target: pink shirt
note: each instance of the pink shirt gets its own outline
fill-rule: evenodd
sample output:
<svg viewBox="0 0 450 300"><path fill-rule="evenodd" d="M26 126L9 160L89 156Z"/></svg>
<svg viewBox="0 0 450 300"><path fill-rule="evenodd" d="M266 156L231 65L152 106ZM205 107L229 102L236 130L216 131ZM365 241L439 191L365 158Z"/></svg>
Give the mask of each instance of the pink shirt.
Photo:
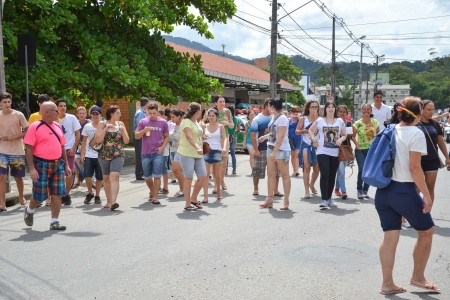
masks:
<svg viewBox="0 0 450 300"><path fill-rule="evenodd" d="M58 139L49 127L39 121L38 121L31 124L28 129L24 138L24 144L28 145L33 146L33 155L42 159L51 160L55 160L61 158L62 154L62 148L66 142L63 132L60 126L55 122L48 124L58 135L60 140L59 142Z"/></svg>

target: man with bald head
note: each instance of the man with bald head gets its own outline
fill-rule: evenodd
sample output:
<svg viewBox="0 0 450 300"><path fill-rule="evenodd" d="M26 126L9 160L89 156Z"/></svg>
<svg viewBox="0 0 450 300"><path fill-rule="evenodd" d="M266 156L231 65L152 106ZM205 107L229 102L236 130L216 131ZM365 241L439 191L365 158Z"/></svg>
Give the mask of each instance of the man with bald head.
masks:
<svg viewBox="0 0 450 300"><path fill-rule="evenodd" d="M26 225L31 226L33 225L34 210L47 198L47 188L50 188L51 200L51 217L50 230L64 230L67 228L59 223L59 215L61 207L61 196L66 194L64 177L72 175L67 160L66 152L64 148L66 141L61 126L55 122L58 118L58 110L56 104L50 101L41 103L40 110L43 119L31 124L24 138L24 143L26 146L26 159L29 170L30 176L33 182L33 198L30 202L29 207L25 208L24 219Z"/></svg>

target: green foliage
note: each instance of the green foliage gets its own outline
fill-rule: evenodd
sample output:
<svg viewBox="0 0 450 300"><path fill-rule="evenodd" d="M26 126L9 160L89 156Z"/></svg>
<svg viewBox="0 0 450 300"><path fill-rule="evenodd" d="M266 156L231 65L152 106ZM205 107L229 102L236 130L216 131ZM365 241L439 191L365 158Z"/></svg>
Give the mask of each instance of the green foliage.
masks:
<svg viewBox="0 0 450 300"><path fill-rule="evenodd" d="M350 113L353 114L354 108L354 103L353 105L354 99L354 90L355 86L353 84L349 85L345 85L343 89L338 84L337 87L341 94L341 95L338 100L338 105L346 105Z"/></svg>
<svg viewBox="0 0 450 300"><path fill-rule="evenodd" d="M285 55L277 55L277 72L280 78L296 86L300 86L299 83L304 72L294 65L290 57ZM286 97L287 97L286 101L291 103L295 105L305 105L306 101L303 95L300 91L288 92ZM269 72L270 72L270 69L265 69Z"/></svg>
<svg viewBox="0 0 450 300"><path fill-rule="evenodd" d="M96 99L125 98L135 100L144 95L155 97L164 104L177 103L179 98L189 101L205 102L209 101L211 91L219 91L222 87L218 80L204 76L200 57L177 53L170 47L166 46L160 32L170 33L175 25L186 25L196 30L200 34L212 39L206 22L224 22L234 14L236 9L232 0L82 0L15 0L5 2L4 34L5 38L5 63L7 90L16 95L22 95L25 89L25 70L17 63L17 34L32 32L36 34L38 43L37 65L30 70L30 90L35 93L47 93L55 97L64 97L71 103L78 98L93 103ZM200 16L195 16L187 10L190 5L200 11Z"/></svg>

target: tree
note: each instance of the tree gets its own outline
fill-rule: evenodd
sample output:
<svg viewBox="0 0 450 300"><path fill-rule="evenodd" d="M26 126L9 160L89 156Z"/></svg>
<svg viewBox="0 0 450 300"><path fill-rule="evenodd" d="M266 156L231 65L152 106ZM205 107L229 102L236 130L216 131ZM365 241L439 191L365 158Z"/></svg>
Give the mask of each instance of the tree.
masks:
<svg viewBox="0 0 450 300"><path fill-rule="evenodd" d="M341 93L341 97L339 97L338 102L339 105L346 105L348 109L351 113L353 116L354 106L354 92L355 86L353 85L344 85L344 86L343 90L339 85L337 87Z"/></svg>
<svg viewBox="0 0 450 300"><path fill-rule="evenodd" d="M5 2L4 26L5 44L5 62L7 89L17 95L21 95L25 89L24 69L17 64L17 35L21 33L35 32L38 41L37 64L30 72L30 90L40 93L45 92L56 97L64 97L70 102L76 99L81 99L87 102L97 99L121 97L136 99L144 95L155 97L164 104L175 103L181 98L190 101L207 102L210 98L210 91L219 91L222 87L218 80L204 76L200 56L178 53L165 44L160 32L170 33L174 29L174 25L186 25L208 38L213 38L206 22L225 22L236 12L233 0L108 0L15 0ZM187 10L191 6L198 10L199 16L194 15Z"/></svg>
<svg viewBox="0 0 450 300"><path fill-rule="evenodd" d="M296 86L300 87L299 83L301 79L303 72L298 67L294 66L290 57L285 55L277 55L277 73L280 77L282 79ZM288 92L286 101L292 103L296 105L302 105L306 103L305 99L303 95L300 91ZM270 72L270 68L267 68L266 71Z"/></svg>

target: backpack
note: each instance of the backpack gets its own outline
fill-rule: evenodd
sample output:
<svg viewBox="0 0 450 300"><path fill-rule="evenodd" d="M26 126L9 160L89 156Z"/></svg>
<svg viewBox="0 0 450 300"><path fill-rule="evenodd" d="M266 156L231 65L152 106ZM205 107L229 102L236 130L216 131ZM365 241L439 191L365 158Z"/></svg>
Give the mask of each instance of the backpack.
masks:
<svg viewBox="0 0 450 300"><path fill-rule="evenodd" d="M395 159L396 147L394 133L396 124L390 124L381 131L373 140L370 147L365 161L362 176L362 180L372 186L379 188L385 188L390 184L393 171L392 170L394 165Z"/></svg>

